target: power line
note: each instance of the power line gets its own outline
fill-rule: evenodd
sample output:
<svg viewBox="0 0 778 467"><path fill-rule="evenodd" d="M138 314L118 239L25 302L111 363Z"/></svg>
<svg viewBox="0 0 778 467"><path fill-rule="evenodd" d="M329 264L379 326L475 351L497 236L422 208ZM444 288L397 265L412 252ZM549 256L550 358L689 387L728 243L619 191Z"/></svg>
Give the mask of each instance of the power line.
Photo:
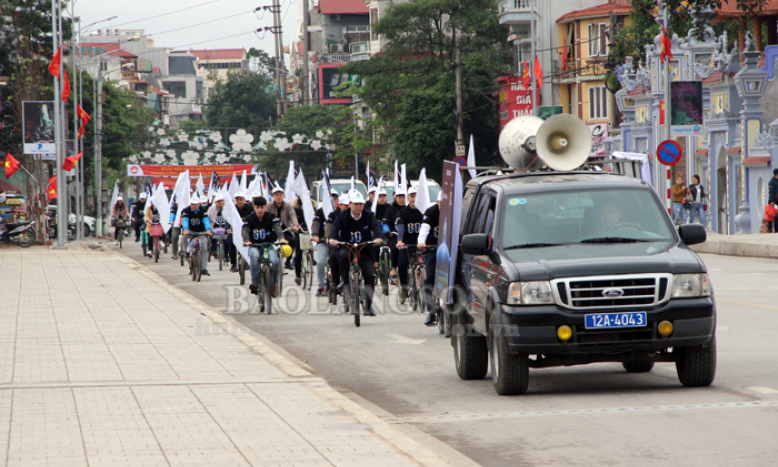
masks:
<svg viewBox="0 0 778 467"><path fill-rule="evenodd" d="M186 11L202 6L218 2L223 0L212 0L199 4L190 6L177 10L166 13L156 15L140 19L115 25L116 26L122 26L127 25L158 18L181 12Z"/></svg>
<svg viewBox="0 0 778 467"><path fill-rule="evenodd" d="M230 15L200 23L184 26L169 30L161 32L154 33L144 34L144 36L155 36L165 34L182 30L190 28L204 25L209 24L231 18L251 13L254 10L252 10Z"/></svg>

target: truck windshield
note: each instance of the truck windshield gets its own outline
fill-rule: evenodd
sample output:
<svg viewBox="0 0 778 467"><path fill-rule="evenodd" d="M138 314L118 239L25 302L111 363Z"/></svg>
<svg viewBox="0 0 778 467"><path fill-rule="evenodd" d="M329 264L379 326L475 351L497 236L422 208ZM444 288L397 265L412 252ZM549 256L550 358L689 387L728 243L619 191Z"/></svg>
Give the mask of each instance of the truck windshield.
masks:
<svg viewBox="0 0 778 467"><path fill-rule="evenodd" d="M597 190L542 193L510 196L506 200L502 226L502 248L528 248L581 243L588 244L646 242L673 242L675 238L666 213L650 191L639 189L624 189L620 190Z"/></svg>

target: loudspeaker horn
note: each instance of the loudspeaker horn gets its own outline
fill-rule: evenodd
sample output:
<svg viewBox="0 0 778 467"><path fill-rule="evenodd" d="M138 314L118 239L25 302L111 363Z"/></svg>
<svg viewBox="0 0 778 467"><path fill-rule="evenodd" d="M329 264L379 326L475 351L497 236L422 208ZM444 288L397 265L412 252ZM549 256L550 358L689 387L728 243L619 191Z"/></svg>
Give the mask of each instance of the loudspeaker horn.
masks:
<svg viewBox="0 0 778 467"><path fill-rule="evenodd" d="M569 114L558 114L547 119L539 128L536 135L536 154L551 168L558 171L570 171L579 167L586 162L591 151L591 135L587 126L581 119Z"/></svg>
<svg viewBox="0 0 778 467"><path fill-rule="evenodd" d="M532 116L518 116L511 120L502 130L499 137L498 144L501 155L503 159L509 166L519 170L529 170L540 166L541 165L537 155L535 142L537 133L544 121L538 117Z"/></svg>

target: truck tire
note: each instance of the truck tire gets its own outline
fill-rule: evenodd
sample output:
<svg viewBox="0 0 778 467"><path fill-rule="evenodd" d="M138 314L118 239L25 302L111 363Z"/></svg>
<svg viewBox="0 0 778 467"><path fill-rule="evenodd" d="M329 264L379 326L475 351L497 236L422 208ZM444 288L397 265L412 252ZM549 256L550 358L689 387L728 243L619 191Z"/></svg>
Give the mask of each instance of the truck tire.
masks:
<svg viewBox="0 0 778 467"><path fill-rule="evenodd" d="M633 361L629 362L624 362L622 363L625 370L629 373L643 373L650 372L654 366L654 362L650 361Z"/></svg>
<svg viewBox="0 0 778 467"><path fill-rule="evenodd" d="M676 367L679 380L685 387L702 387L711 385L715 378L717 359L716 341L714 336L709 343L697 346L677 348L679 354L676 363Z"/></svg>
<svg viewBox="0 0 778 467"><path fill-rule="evenodd" d="M452 346L454 350L455 363L458 375L461 379L466 380L483 379L486 375L488 371L488 363L489 359L488 352L487 340L485 336L480 335L472 330L471 325L455 325L452 331Z"/></svg>
<svg viewBox="0 0 778 467"><path fill-rule="evenodd" d="M528 390L529 374L529 362L527 354L517 353L509 353L505 336L499 325L499 320L496 313L491 313L489 331L489 349L492 377L496 392L500 395L514 395L523 394Z"/></svg>

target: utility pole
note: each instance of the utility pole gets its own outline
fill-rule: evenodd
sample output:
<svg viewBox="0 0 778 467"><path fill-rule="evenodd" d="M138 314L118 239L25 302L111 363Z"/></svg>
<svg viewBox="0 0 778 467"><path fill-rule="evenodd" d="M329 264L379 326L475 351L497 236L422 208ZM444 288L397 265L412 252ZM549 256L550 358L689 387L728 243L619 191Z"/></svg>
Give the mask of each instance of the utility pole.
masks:
<svg viewBox="0 0 778 467"><path fill-rule="evenodd" d="M71 34L71 67L73 74L73 120L74 142L74 153L79 154L79 140L77 132L78 126L78 118L77 105L80 94L79 89L79 74L77 71L75 58L77 49L76 45L75 28L73 28ZM79 169L83 162L79 161L76 171L76 194L75 196L76 224L77 239L83 240L84 235L83 228L82 207L80 197L81 188L80 171ZM74 14L74 3L71 7L71 14L73 21L77 20ZM80 18L79 21L79 32L80 30Z"/></svg>
<svg viewBox="0 0 778 467"><path fill-rule="evenodd" d="M57 187L57 249L65 249L65 242L67 230L67 215L65 205L63 201L66 191L64 180L64 175L62 170L64 146L62 139L62 114L61 116L60 86L63 78L62 67L60 62L59 75L54 81L54 99L55 133L56 165ZM52 1L52 28L53 50L55 54L60 48L59 24L58 17L59 13L58 9L59 0Z"/></svg>
<svg viewBox="0 0 778 467"><path fill-rule="evenodd" d="M531 12L530 20L531 19L530 31L531 47L531 65L533 68L533 75L534 73L534 63L537 58L535 44L536 44L535 29L535 0L529 0L530 4ZM538 93L536 89L537 76L533 76L531 83L531 92L532 114L536 116L537 114L537 103Z"/></svg>
<svg viewBox="0 0 778 467"><path fill-rule="evenodd" d="M283 112L281 97L281 75L280 70L279 37L278 31L279 29L279 23L280 9L279 0L274 0L271 9L273 17L273 27L272 31L274 35L275 45L276 67L276 84L277 88L276 92L277 106L277 116L280 118Z"/></svg>
<svg viewBox="0 0 778 467"><path fill-rule="evenodd" d="M455 69L456 91L456 111L457 131L456 154L458 156L465 156L465 144L463 130L463 113L462 90L462 74L461 51L460 44L456 29L453 32L455 42Z"/></svg>
<svg viewBox="0 0 778 467"><path fill-rule="evenodd" d="M309 0L303 0L303 45L304 51L302 59L302 90L301 105L309 105L309 59L308 53L310 44L308 28L309 26Z"/></svg>
<svg viewBox="0 0 778 467"><path fill-rule="evenodd" d="M670 59L666 58L663 69L665 87L664 91L665 113L665 124L663 130L664 141L671 139L671 113L670 80ZM662 190L657 190L662 197L667 197L664 193L670 188L669 183L666 179L664 183L660 182L662 170L657 156L656 160L657 176L657 187L663 186ZM668 7L666 1L663 4L663 25L665 32L669 24L668 13ZM668 197L666 201L666 206L668 209L672 207L671 201ZM664 52L663 45L660 48L660 54ZM661 105L660 110L661 113Z"/></svg>
<svg viewBox="0 0 778 467"><path fill-rule="evenodd" d="M96 200L96 223L95 230L98 237L103 235L102 204L102 121L103 117L102 106L103 97L102 88L102 56L98 61L98 74L96 90L95 107L95 142L94 146L95 160L95 178Z"/></svg>

